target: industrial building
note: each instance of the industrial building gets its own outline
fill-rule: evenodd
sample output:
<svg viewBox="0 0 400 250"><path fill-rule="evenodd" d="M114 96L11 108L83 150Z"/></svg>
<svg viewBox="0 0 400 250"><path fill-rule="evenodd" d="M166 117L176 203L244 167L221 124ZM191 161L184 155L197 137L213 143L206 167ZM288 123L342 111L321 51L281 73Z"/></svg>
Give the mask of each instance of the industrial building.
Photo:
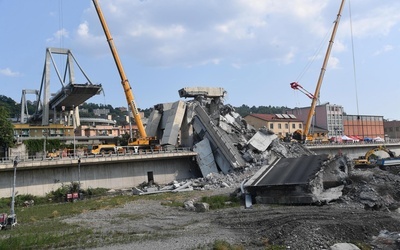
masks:
<svg viewBox="0 0 400 250"><path fill-rule="evenodd" d="M399 139L400 137L400 121L396 120L391 121L385 120L383 122L385 137L387 137L393 139Z"/></svg>
<svg viewBox="0 0 400 250"><path fill-rule="evenodd" d="M367 115L349 115L344 112L344 108L340 105L326 103L316 106L310 133L314 133L313 127L318 127L327 129L329 137L336 137L344 135L357 137L361 139L366 138L374 138L379 137L384 138L383 116ZM288 113L293 114L301 120L306 121L310 108L311 107L304 107L302 108L297 108L286 111Z"/></svg>
<svg viewBox="0 0 400 250"><path fill-rule="evenodd" d="M357 137L361 139L368 138L372 139L377 137L384 138L384 127L383 116L363 115L343 115L343 120L344 134Z"/></svg>

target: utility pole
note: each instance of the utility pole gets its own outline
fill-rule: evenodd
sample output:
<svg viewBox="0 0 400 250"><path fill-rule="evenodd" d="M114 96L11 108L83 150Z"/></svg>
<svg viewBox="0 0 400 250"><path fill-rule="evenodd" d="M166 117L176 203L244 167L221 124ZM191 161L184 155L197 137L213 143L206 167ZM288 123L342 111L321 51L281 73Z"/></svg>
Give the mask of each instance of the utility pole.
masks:
<svg viewBox="0 0 400 250"><path fill-rule="evenodd" d="M80 192L80 185L81 187L80 182L80 171L81 159L79 155L78 162L78 194L80 199L81 190Z"/></svg>
<svg viewBox="0 0 400 250"><path fill-rule="evenodd" d="M14 160L14 173L13 180L12 197L11 206L10 217L8 217L8 224L10 224L10 226L14 226L17 222L15 211L14 206L15 208L15 195L16 177L16 173L18 162L18 156L16 156Z"/></svg>
<svg viewBox="0 0 400 250"><path fill-rule="evenodd" d="M43 130L42 129L44 137L43 152L43 159L46 159L47 154L46 149L47 139L48 133L47 128Z"/></svg>
<svg viewBox="0 0 400 250"><path fill-rule="evenodd" d="M76 156L76 148L75 133L76 126L75 123L75 107L76 106L72 105L73 111L72 113L73 117L73 156L74 160Z"/></svg>

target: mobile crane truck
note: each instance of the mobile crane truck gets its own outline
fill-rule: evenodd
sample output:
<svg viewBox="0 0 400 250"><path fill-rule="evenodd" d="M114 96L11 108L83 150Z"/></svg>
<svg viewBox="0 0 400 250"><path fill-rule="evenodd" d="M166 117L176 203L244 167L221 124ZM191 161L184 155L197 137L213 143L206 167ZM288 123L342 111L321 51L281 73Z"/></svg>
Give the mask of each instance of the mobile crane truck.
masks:
<svg viewBox="0 0 400 250"><path fill-rule="evenodd" d="M303 89L302 86L295 82L290 83L292 89L296 89L302 92L312 99L311 107L310 108L304 129L303 131L297 131L293 134L293 138L301 142L313 141L313 135L310 134L310 130L312 119L314 115L316 106L319 96L322 83L325 73L332 48L341 16L341 15L345 1L346 0L342 0L337 16L336 20L335 20L333 29L327 50L325 56L318 80L314 95Z"/></svg>
<svg viewBox="0 0 400 250"><path fill-rule="evenodd" d="M146 132L136 104L134 98L130 84L127 78L117 51L112 37L99 4L97 0L93 0L94 5L103 29L111 51L119 73L121 79L121 83L123 87L125 93L126 99L131 110L135 121L139 131L139 138L130 138L128 143L128 147L152 148L159 146L159 140L155 137L149 137Z"/></svg>

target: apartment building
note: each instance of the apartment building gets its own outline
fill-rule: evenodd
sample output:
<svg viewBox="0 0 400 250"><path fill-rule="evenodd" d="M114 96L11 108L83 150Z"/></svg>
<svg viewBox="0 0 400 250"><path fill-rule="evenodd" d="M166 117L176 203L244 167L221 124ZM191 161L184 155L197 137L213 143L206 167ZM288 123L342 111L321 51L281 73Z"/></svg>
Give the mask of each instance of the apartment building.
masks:
<svg viewBox="0 0 400 250"><path fill-rule="evenodd" d="M310 129L311 134L315 133L314 128L322 129L326 129L328 132L328 137L331 137L344 135L343 118L344 110L342 106L334 104L327 103L316 106L312 122ZM308 117L310 111L310 107L304 107L300 108L295 108L287 111L287 113L293 114L299 119L305 123Z"/></svg>
<svg viewBox="0 0 400 250"><path fill-rule="evenodd" d="M274 132L277 136L283 137L296 131L303 128L303 122L297 118L293 115L283 114L250 114L243 118L247 123L254 127L257 130L264 127Z"/></svg>

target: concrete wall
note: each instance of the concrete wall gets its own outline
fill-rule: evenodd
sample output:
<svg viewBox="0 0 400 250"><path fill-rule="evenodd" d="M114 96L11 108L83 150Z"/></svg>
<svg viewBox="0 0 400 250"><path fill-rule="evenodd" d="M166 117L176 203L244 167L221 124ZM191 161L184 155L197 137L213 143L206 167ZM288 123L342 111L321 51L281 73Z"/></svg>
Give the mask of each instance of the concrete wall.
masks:
<svg viewBox="0 0 400 250"><path fill-rule="evenodd" d="M188 157L145 160L98 162L94 163L82 161L80 167L80 180L82 189L93 188L107 188L114 189L131 188L144 182L148 182L148 172L153 172L154 182L160 184L166 184L174 180L180 180L197 177L201 176L192 156ZM38 196L43 196L47 193L60 187L63 183L68 184L78 181L78 164L75 163L70 165L36 168L31 169L27 168L17 168L16 181L16 190L17 194L30 194ZM10 197L12 193L13 179L13 168L0 172L0 197Z"/></svg>

